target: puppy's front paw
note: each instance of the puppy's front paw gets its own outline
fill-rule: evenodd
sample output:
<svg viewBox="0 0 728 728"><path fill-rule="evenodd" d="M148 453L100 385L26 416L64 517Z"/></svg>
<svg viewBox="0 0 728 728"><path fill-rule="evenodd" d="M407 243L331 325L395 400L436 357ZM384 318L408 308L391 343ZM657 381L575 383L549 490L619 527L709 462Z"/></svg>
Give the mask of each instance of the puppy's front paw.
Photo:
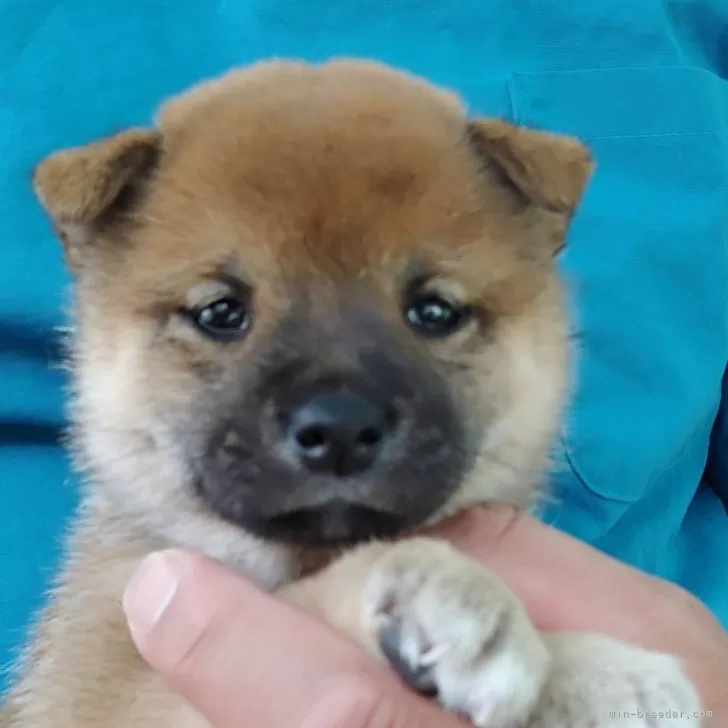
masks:
<svg viewBox="0 0 728 728"><path fill-rule="evenodd" d="M679 661L671 656L620 643L606 636L586 634L554 634L545 638L554 660L551 676L541 699L532 728L557 728L587 726L602 728L694 728L704 724L698 693L685 674Z"/></svg>
<svg viewBox="0 0 728 728"><path fill-rule="evenodd" d="M504 585L480 564L442 542L418 537L392 546L376 564L364 589L363 601L365 628L378 643L381 652L407 683L426 694L434 696L443 707L467 715L476 726L516 727L526 724L540 696L549 672L550 656L542 640L531 624L522 606Z"/></svg>

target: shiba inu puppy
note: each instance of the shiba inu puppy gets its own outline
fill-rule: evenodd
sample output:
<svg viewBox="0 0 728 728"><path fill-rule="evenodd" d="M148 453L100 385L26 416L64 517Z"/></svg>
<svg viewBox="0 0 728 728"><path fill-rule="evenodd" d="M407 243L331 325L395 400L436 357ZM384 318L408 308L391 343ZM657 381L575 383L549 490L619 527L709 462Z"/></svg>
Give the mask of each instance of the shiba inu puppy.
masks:
<svg viewBox="0 0 728 728"><path fill-rule="evenodd" d="M169 545L197 550L231 565L345 631L448 709L465 714L478 726L562 728L617 725L609 711L698 710L698 698L675 660L597 635L539 635L517 600L492 573L442 542L410 533L474 504L500 501L526 510L538 495L567 386L567 323L554 261L592 172L590 154L579 141L490 119L468 118L456 96L403 73L369 62L341 60L319 65L268 61L202 84L162 105L154 128L132 130L46 158L35 171L34 187L62 242L74 279L72 440L79 468L86 474L85 499L69 544L67 562L0 720L3 728L191 728L205 723L148 670L128 638L120 603L124 586L146 553Z"/></svg>

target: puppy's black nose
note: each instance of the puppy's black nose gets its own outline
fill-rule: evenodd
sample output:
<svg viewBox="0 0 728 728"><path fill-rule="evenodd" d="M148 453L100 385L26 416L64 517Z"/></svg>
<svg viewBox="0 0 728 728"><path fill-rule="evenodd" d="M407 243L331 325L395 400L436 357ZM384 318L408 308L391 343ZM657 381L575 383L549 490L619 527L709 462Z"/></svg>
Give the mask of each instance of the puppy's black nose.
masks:
<svg viewBox="0 0 728 728"><path fill-rule="evenodd" d="M344 477L371 468L394 428L394 417L386 409L360 395L350 392L318 393L291 413L286 436L296 458L310 471Z"/></svg>

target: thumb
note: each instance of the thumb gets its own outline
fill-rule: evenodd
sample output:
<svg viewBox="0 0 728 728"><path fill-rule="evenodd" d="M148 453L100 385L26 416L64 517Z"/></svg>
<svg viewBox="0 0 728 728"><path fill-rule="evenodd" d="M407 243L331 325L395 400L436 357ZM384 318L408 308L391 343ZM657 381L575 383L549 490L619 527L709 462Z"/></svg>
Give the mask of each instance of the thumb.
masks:
<svg viewBox="0 0 728 728"><path fill-rule="evenodd" d="M171 550L149 556L129 584L123 599L132 638L145 660L162 674L168 683L216 728L267 727L274 728L454 728L463 725L404 688L388 669L319 622L268 595L223 566L202 557Z"/></svg>

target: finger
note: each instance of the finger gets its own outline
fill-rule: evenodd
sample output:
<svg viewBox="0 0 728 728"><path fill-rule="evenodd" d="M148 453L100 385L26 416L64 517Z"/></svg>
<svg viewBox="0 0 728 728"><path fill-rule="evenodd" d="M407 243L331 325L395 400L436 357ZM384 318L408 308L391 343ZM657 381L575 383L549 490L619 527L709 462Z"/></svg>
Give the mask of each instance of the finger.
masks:
<svg viewBox="0 0 728 728"><path fill-rule="evenodd" d="M683 589L638 571L555 529L504 506L478 508L442 523L433 532L479 559L501 576L523 602L536 625L544 631L559 631L603 633L625 642L685 656L685 666L697 686L702 686L706 705L719 704L725 691L715 690L715 675L724 674L728 636L708 610Z"/></svg>
<svg viewBox="0 0 728 728"><path fill-rule="evenodd" d="M628 639L638 636L637 632L644 629L644 610L654 606L656 580L615 560L566 534L505 506L491 506L473 509L439 525L433 532L481 560L496 572L524 602L536 625L547 630L595 630L622 634Z"/></svg>
<svg viewBox="0 0 728 728"><path fill-rule="evenodd" d="M271 728L430 728L453 728L458 724L402 687L384 666L297 609L271 597L229 570L210 560L171 550L149 556L129 586L123 600L132 636L142 656L216 728L236 728L265 725Z"/></svg>

